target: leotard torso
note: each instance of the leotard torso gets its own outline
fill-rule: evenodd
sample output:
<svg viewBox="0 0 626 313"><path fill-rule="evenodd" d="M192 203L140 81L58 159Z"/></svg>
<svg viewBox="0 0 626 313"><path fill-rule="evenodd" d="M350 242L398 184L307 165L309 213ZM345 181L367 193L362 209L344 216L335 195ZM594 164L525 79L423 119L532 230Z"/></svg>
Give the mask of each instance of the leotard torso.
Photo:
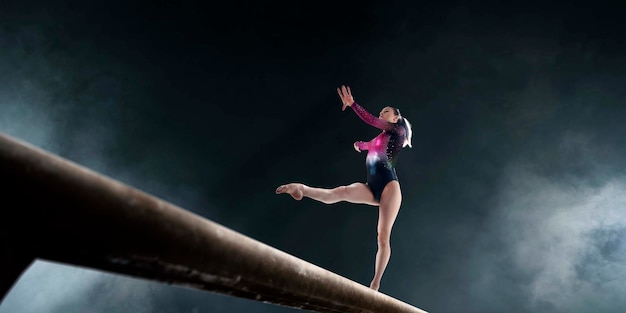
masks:
<svg viewBox="0 0 626 313"><path fill-rule="evenodd" d="M355 143L361 151L366 150L368 151L366 159L367 184L376 200L379 201L383 190L390 181L398 180L395 168L396 161L405 139L406 131L404 127L397 123L391 123L376 117L368 112L356 102L350 106L358 116L366 123L382 130L380 134L368 142L359 141Z"/></svg>

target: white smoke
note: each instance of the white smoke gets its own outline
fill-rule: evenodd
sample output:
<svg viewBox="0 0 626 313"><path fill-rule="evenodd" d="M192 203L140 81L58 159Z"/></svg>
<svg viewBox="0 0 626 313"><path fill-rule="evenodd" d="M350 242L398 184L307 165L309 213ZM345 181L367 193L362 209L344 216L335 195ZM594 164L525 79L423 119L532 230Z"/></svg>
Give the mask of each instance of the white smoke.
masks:
<svg viewBox="0 0 626 313"><path fill-rule="evenodd" d="M90 307L89 312L154 312L151 302L150 283L146 281L104 273L92 270L42 261L36 261L24 273L7 296L0 307L0 312L13 313L27 312L32 313L56 313L79 312L84 308Z"/></svg>
<svg viewBox="0 0 626 313"><path fill-rule="evenodd" d="M626 191L626 177L606 177L590 181L588 176L564 175L552 175L549 169L527 163L517 163L509 166L504 173L495 211L488 226L490 236L498 235L504 251L498 251L499 259L512 268L506 270L520 275L514 280L518 289L527 297L529 309L549 308L557 312L605 312L603 308L626 307L626 300L623 296L626 292ZM592 172L596 167L594 155L597 147L589 140L579 140L587 136L574 136L577 140L568 135L557 148L561 151L574 151L588 154L571 167L584 167ZM509 283L498 277L491 277L477 284L489 282L481 286L495 289Z"/></svg>

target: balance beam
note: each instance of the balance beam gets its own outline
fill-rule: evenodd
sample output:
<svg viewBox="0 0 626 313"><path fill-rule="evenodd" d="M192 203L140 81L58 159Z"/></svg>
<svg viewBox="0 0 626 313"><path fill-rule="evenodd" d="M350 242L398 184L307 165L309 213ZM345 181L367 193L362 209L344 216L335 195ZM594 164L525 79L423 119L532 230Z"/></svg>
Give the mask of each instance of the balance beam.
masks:
<svg viewBox="0 0 626 313"><path fill-rule="evenodd" d="M156 197L12 137L0 133L0 188L4 205L0 213L0 267L0 302L26 268L36 259L47 260L213 292L317 312L355 312L424 313L425 311L362 285L255 240Z"/></svg>

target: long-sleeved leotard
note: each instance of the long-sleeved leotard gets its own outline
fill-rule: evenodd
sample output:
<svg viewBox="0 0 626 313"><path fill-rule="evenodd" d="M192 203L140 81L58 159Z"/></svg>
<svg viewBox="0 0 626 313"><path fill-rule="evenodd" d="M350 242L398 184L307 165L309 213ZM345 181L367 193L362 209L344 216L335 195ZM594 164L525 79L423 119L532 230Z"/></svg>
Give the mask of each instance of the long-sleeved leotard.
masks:
<svg viewBox="0 0 626 313"><path fill-rule="evenodd" d="M385 186L392 180L398 180L395 168L396 161L405 139L406 131L404 127L397 123L391 123L376 117L368 112L356 102L350 106L358 116L366 123L382 130L380 134L368 142L359 141L355 143L359 150L367 150L366 164L367 174L367 184L376 200L379 201Z"/></svg>

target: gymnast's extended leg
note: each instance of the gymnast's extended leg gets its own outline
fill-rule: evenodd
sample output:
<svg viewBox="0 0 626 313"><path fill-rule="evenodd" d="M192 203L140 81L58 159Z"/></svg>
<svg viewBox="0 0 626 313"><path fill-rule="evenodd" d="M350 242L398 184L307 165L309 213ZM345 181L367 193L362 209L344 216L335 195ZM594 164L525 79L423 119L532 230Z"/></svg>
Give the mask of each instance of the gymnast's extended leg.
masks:
<svg viewBox="0 0 626 313"><path fill-rule="evenodd" d="M291 195L295 200L301 200L304 196L327 204L331 204L343 201L360 204L367 204L377 206L378 204L367 185L362 183L355 183L330 189L312 187L299 183L292 183L279 186L276 190L276 194L286 193Z"/></svg>

